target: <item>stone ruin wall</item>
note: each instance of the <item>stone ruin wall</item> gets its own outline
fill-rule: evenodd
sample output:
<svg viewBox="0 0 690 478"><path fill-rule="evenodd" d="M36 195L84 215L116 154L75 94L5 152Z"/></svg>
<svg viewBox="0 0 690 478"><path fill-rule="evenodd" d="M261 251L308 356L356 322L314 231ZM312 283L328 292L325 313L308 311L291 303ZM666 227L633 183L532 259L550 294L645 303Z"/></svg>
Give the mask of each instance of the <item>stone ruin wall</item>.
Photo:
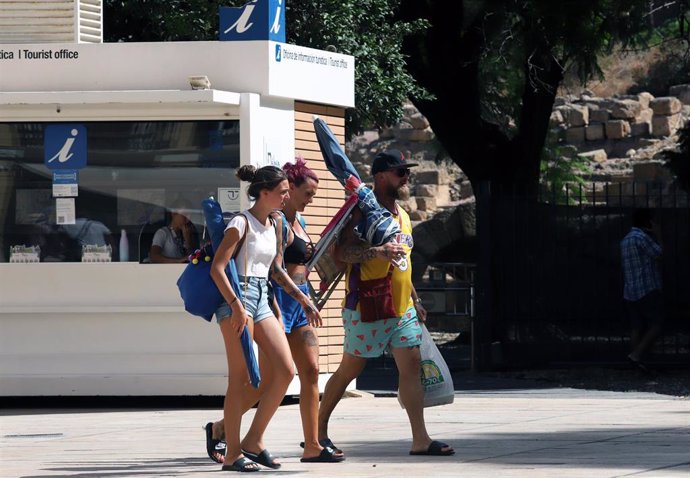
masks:
<svg viewBox="0 0 690 478"><path fill-rule="evenodd" d="M546 146L552 148L556 146L565 159L580 156L586 159L592 172L585 177L595 189L601 190L608 184L620 184L627 189L634 180L641 189L648 183L672 185L672 179L660 156L661 152L677 147L678 133L690 120L690 84L671 86L668 96L656 98L649 93L600 98L586 91L578 97L572 96L556 98L550 121L550 131ZM400 150L412 161L420 163L411 178L410 198L400 202L415 222L426 221L436 214L474 201L473 191L467 177L451 160L436 139L428 120L410 102L403 107L403 118L396 126L379 131L368 131L348 142L345 149L365 181L371 181L370 169L373 156L384 149L395 148Z"/></svg>
<svg viewBox="0 0 690 478"><path fill-rule="evenodd" d="M677 147L678 133L690 120L690 84L672 86L667 97L657 97L645 92L635 95L623 95L611 98L599 98L586 91L579 97L557 97L550 120L550 132L546 147L558 146L565 159L579 156L588 160L592 173L587 179L600 188L609 183L619 183L627 188L634 182L643 187L648 183L672 185L672 178L669 172L663 165L662 152Z"/></svg>
<svg viewBox="0 0 690 478"><path fill-rule="evenodd" d="M655 98L649 93L609 98L599 98L586 93L578 97L560 97L556 100L551 118L551 127L546 147L552 148L557 146L564 159L580 156L586 158L592 172L587 175L589 194L595 195L609 185L620 184L624 194L629 195L632 182L637 182L636 191L644 193L645 185L673 187L673 182L659 155L664 151L677 147L678 132L690 119L690 84L674 86L666 97ZM410 181L410 197L400 201L413 220L417 263L437 257L441 251L455 244L471 245L476 235L475 199L468 178L447 155L436 139L427 121L412 104L405 104L403 118L399 124L382 131L368 131L346 143L346 152L364 180L371 183L371 161L377 152L393 148L401 150L410 161L418 162Z"/></svg>

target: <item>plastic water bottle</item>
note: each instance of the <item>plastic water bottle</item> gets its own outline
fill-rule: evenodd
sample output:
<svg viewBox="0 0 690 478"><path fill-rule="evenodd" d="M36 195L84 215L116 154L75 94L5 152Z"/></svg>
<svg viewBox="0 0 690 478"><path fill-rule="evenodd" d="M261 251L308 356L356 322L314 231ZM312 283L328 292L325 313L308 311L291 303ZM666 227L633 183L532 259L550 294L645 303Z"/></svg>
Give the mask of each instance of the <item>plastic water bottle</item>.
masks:
<svg viewBox="0 0 690 478"><path fill-rule="evenodd" d="M121 229L121 236L119 246L119 254L120 262L125 262L129 261L129 245L127 235L125 229Z"/></svg>

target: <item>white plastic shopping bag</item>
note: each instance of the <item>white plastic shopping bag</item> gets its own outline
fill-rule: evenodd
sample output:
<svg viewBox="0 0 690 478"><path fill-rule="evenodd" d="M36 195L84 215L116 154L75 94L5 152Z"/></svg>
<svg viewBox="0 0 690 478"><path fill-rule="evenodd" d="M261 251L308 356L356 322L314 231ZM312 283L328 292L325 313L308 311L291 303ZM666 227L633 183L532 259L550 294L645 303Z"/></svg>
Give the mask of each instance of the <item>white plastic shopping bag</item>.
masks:
<svg viewBox="0 0 690 478"><path fill-rule="evenodd" d="M420 374L423 390L424 388L424 408L453 403L454 399L454 388L452 378L448 367L446 363L424 324L421 324L422 332L422 342L420 347L421 359L421 367ZM398 400L402 408L404 407L398 394Z"/></svg>

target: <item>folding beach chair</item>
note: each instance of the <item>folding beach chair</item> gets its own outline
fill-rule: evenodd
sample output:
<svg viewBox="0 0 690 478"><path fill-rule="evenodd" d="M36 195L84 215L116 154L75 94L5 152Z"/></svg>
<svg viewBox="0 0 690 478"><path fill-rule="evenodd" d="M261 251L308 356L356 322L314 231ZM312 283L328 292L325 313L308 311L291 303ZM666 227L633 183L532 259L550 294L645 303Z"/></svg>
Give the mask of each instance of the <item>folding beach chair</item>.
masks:
<svg viewBox="0 0 690 478"><path fill-rule="evenodd" d="M321 310L344 274L344 270L341 264L332 256L338 236L351 217L351 212L357 204L358 199L356 195L351 195L322 232L321 237L314 248L314 252L310 260L305 264L308 270L316 270L320 280L319 291L315 290L309 281L310 294L317 308Z"/></svg>

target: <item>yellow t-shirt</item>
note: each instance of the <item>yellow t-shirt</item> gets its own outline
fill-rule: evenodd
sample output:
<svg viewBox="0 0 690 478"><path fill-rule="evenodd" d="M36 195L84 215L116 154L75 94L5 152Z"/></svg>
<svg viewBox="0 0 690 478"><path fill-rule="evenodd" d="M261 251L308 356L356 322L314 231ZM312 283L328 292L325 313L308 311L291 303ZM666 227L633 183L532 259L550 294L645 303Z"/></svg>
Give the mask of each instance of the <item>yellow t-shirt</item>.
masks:
<svg viewBox="0 0 690 478"><path fill-rule="evenodd" d="M400 206L397 207L398 215L392 215L401 225L401 233L396 236L395 240L402 245L405 250L405 262L407 266L402 270L397 267L393 267L392 278L393 304L396 310L398 317L402 316L407 310L414 305L411 297L412 287L412 279L411 252L413 247L412 228L410 219L408 215ZM384 277L388 273L390 265L389 261L379 258L374 258L360 263L360 276L361 280L370 280ZM347 266L346 279L346 289L349 295L350 289L350 275L352 271L352 263Z"/></svg>

